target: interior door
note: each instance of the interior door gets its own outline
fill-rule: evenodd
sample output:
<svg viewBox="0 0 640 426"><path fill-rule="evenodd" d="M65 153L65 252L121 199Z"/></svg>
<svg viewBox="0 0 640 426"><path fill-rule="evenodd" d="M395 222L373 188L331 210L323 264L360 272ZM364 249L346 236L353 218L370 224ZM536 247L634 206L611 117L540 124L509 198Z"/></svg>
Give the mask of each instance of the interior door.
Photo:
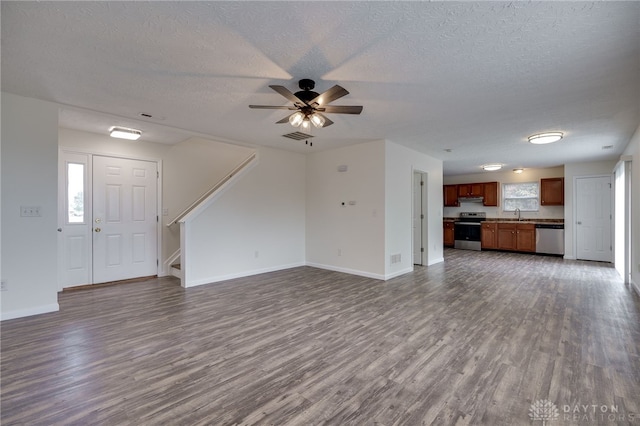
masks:
<svg viewBox="0 0 640 426"><path fill-rule="evenodd" d="M603 176L599 177L576 178L576 231L577 259L611 262L612 258L612 215L611 176Z"/></svg>
<svg viewBox="0 0 640 426"><path fill-rule="evenodd" d="M422 219L423 215L422 207L423 203L422 196L422 189L421 187L422 177L420 173L414 173L413 190L413 263L417 265L423 265L422 260L423 244L422 237L423 231L422 227L423 223Z"/></svg>
<svg viewBox="0 0 640 426"><path fill-rule="evenodd" d="M153 275L157 274L157 164L153 162L100 156L93 156L93 283L101 283Z"/></svg>

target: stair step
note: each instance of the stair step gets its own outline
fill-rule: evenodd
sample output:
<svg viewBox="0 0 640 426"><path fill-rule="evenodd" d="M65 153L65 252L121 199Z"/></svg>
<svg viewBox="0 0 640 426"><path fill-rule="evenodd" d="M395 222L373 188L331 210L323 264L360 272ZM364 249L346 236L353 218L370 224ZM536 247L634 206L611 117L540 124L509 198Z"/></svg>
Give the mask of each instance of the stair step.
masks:
<svg viewBox="0 0 640 426"><path fill-rule="evenodd" d="M171 268L178 269L176 270L181 270L181 264L177 263L179 264L175 264L171 265Z"/></svg>

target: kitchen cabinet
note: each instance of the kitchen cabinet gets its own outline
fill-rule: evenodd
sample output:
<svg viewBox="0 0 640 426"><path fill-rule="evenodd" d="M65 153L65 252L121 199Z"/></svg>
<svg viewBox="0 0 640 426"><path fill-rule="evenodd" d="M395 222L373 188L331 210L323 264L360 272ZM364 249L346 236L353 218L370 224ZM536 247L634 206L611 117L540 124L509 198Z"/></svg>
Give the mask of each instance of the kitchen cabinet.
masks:
<svg viewBox="0 0 640 426"><path fill-rule="evenodd" d="M483 184L483 191L484 195L483 204L485 206L498 206L498 182L488 182Z"/></svg>
<svg viewBox="0 0 640 426"><path fill-rule="evenodd" d="M454 246L454 223L452 222L444 221L443 226L444 246Z"/></svg>
<svg viewBox="0 0 640 426"><path fill-rule="evenodd" d="M564 178L559 177L557 178L545 178L540 180L540 190L541 206L560 206L564 205Z"/></svg>
<svg viewBox="0 0 640 426"><path fill-rule="evenodd" d="M517 224L516 229L516 251L535 252L536 247L535 228L535 224Z"/></svg>
<svg viewBox="0 0 640 426"><path fill-rule="evenodd" d="M504 250L516 250L516 223L499 223L497 227L497 233L498 237L497 240L498 248Z"/></svg>
<svg viewBox="0 0 640 426"><path fill-rule="evenodd" d="M497 232L498 236L497 241L498 248L504 250L528 252L535 252L535 225L531 223L499 223L497 227L498 231Z"/></svg>
<svg viewBox="0 0 640 426"><path fill-rule="evenodd" d="M471 184L461 184L457 185L458 187L458 197L482 197L484 194L484 183L473 183Z"/></svg>
<svg viewBox="0 0 640 426"><path fill-rule="evenodd" d="M443 185L444 205L446 207L455 207L459 206L458 199L458 185Z"/></svg>
<svg viewBox="0 0 640 426"><path fill-rule="evenodd" d="M497 223L483 222L481 226L481 249L494 249L498 248L497 239Z"/></svg>

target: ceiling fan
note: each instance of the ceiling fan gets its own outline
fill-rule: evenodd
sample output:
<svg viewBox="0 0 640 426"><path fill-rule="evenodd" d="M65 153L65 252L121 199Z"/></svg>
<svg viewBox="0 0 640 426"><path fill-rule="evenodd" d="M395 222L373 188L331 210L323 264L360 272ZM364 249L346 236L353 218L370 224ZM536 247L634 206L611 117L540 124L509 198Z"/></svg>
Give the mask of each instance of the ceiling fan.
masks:
<svg viewBox="0 0 640 426"><path fill-rule="evenodd" d="M332 106L327 104L350 93L341 86L336 85L321 94L314 92L315 82L310 79L301 79L299 82L300 91L293 93L283 86L275 85L268 86L294 104L290 106L279 106L249 105L250 108L259 109L282 109L296 111L275 123L284 123L288 122L295 127L302 127L303 130L310 130L312 124L316 127L326 127L334 123L329 118L323 115L328 113L345 114L360 114L363 108L362 106Z"/></svg>

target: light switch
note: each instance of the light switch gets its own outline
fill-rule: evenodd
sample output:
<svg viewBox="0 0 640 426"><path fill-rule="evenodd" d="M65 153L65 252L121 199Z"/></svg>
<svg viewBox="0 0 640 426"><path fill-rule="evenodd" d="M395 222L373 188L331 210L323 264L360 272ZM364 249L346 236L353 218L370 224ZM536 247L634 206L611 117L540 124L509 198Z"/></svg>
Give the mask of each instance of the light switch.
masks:
<svg viewBox="0 0 640 426"><path fill-rule="evenodd" d="M21 206L20 209L20 216L23 217L41 217L41 207L39 206Z"/></svg>

